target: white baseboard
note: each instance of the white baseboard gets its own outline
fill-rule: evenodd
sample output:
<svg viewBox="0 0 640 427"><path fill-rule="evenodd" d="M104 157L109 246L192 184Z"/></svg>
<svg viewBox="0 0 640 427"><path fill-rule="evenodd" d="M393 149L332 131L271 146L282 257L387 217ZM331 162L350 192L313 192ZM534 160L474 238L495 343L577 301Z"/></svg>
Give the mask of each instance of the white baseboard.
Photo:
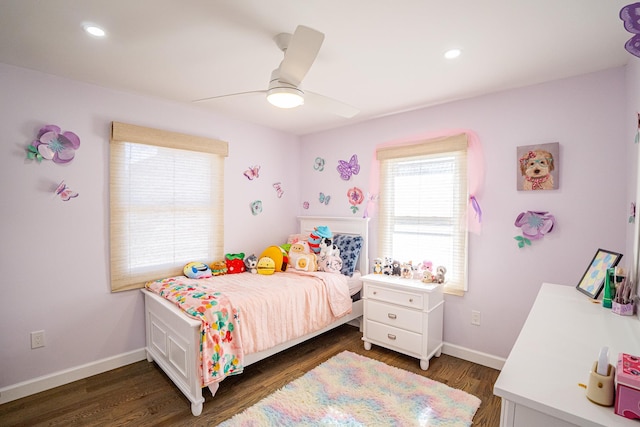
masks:
<svg viewBox="0 0 640 427"><path fill-rule="evenodd" d="M463 347L445 342L442 349L442 353L465 360L485 366L495 369L501 370L507 359L485 353L473 350Z"/></svg>
<svg viewBox="0 0 640 427"><path fill-rule="evenodd" d="M0 388L0 404L6 403L15 400L63 385L117 368L146 359L146 350L143 348L137 350L107 358L76 367L43 376L2 388Z"/></svg>

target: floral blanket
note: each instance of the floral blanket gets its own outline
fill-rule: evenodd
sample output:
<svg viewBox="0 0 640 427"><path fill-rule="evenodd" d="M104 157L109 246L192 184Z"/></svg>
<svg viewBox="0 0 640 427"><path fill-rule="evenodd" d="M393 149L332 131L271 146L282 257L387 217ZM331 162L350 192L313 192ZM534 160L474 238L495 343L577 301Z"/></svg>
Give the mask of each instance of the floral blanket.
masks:
<svg viewBox="0 0 640 427"><path fill-rule="evenodd" d="M240 321L238 312L232 305L228 297L212 288L206 281L177 276L146 283L146 288L172 302L182 309L187 315L202 321L200 347L201 370L202 386L222 381L227 376L241 373L243 369L243 362L244 356L239 328Z"/></svg>

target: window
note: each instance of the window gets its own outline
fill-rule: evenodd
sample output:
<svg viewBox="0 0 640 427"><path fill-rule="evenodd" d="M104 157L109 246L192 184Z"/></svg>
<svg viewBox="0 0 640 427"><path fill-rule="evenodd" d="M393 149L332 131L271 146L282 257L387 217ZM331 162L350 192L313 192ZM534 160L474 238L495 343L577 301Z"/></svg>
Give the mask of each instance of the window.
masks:
<svg viewBox="0 0 640 427"><path fill-rule="evenodd" d="M402 262L411 260L415 262L432 261L434 270L441 265L447 269L445 292L462 295L466 290L467 250L466 214L468 202L467 177L467 139L465 134L426 141L410 145L385 147L377 150L377 158L380 162L379 252L381 256L389 256Z"/></svg>
<svg viewBox="0 0 640 427"><path fill-rule="evenodd" d="M229 150L226 142L180 134L113 122L110 149L110 210L111 280L112 292L143 287L145 282L182 273L183 266L190 261L208 262L223 257L223 212L224 160Z"/></svg>

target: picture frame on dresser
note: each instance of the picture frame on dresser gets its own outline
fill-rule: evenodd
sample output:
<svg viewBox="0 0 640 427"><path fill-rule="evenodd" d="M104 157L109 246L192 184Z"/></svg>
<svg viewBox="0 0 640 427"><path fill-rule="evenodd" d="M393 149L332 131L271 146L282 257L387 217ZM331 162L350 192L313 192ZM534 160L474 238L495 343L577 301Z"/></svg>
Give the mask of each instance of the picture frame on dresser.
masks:
<svg viewBox="0 0 640 427"><path fill-rule="evenodd" d="M599 248L584 273L576 288L579 291L593 299L597 299L604 286L607 269L614 267L618 264L623 255L615 252Z"/></svg>

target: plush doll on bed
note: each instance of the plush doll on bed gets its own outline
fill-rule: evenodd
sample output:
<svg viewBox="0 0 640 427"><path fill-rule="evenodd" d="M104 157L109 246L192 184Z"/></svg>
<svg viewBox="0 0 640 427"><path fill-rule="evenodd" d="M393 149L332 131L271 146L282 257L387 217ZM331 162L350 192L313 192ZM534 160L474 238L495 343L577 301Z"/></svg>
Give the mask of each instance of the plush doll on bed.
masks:
<svg viewBox="0 0 640 427"><path fill-rule="evenodd" d="M319 255L320 249L320 244L322 239L326 238L331 239L333 236L331 231L328 226L319 226L314 228L314 231L311 232L308 240L309 246L312 252Z"/></svg>
<svg viewBox="0 0 640 427"><path fill-rule="evenodd" d="M318 264L318 270L326 272L336 273L340 274L342 268L343 262L340 256L332 255L327 256L319 257Z"/></svg>
<svg viewBox="0 0 640 427"><path fill-rule="evenodd" d="M260 259L267 257L273 260L275 264L275 271L286 271L288 263L288 255L286 251L282 247L273 245L264 250L260 256Z"/></svg>
<svg viewBox="0 0 640 427"><path fill-rule="evenodd" d="M191 262L187 264L183 269L183 273L186 277L194 279L199 279L212 277L212 273L210 269L206 264L198 262Z"/></svg>
<svg viewBox="0 0 640 427"><path fill-rule="evenodd" d="M211 273L212 271L213 276L223 275L227 273L227 269L226 262L225 260L216 260L218 261L213 261L210 265Z"/></svg>
<svg viewBox="0 0 640 427"><path fill-rule="evenodd" d="M253 254L244 259L245 268L245 271L254 274L258 273L257 272L257 268L258 260L255 254Z"/></svg>
<svg viewBox="0 0 640 427"><path fill-rule="evenodd" d="M323 238L320 243L320 250L319 255L320 257L333 256L340 256L340 251L336 244L333 244L332 240L328 238Z"/></svg>
<svg viewBox="0 0 640 427"><path fill-rule="evenodd" d="M309 243L304 241L299 241L299 242L292 244L288 255L289 267L301 271L317 271L317 256L310 250Z"/></svg>
<svg viewBox="0 0 640 427"><path fill-rule="evenodd" d="M241 253L233 254L229 253L225 255L225 260L228 274L235 274L244 272L246 270L244 262L244 258L245 254Z"/></svg>

